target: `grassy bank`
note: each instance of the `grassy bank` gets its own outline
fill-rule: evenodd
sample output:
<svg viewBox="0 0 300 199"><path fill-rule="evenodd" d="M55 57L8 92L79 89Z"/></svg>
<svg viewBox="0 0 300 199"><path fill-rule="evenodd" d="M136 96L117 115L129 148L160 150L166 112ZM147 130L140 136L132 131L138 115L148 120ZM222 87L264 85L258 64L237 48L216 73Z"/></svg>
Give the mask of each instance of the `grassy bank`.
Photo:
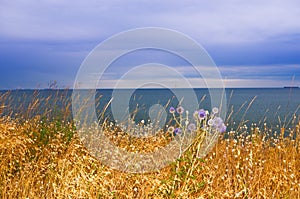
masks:
<svg viewBox="0 0 300 199"><path fill-rule="evenodd" d="M113 170L103 165L93 158L81 144L71 123L60 120L49 121L44 118L36 117L32 119L20 121L4 117L0 121L0 197L5 198L173 198L300 198L300 158L299 123L287 132L287 138L279 135L284 133L279 131L277 137L269 136L274 134L273 130L266 127L262 129L253 126L240 128L238 132L232 131L226 139L220 138L211 152L203 159L195 159L195 149L192 145L182 158L158 172L146 174L131 174ZM154 142L148 141L145 146L164 144L168 142L168 137L162 135ZM123 140L120 145L128 146L128 135L120 133L118 138L112 135L110 139ZM139 144L130 149L139 151L143 150L144 145ZM115 131L106 133L114 135Z"/></svg>

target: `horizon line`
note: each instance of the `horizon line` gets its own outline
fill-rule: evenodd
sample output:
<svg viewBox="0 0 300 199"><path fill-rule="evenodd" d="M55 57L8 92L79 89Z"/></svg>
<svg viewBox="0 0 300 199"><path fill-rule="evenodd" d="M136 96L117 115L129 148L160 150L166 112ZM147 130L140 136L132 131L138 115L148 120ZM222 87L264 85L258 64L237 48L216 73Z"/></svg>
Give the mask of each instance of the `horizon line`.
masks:
<svg viewBox="0 0 300 199"><path fill-rule="evenodd" d="M131 89L140 90L147 90L154 89L158 90L177 89L287 89L300 88L299 86L282 86L280 87L223 87L217 88L219 87L210 88L204 87L186 88L185 87L179 88L163 88L155 87L137 88L96 88L96 90L115 90L113 89L122 90L127 90ZM8 91L27 90L94 90L94 88L70 88L66 87L68 88L22 88L4 89L0 89L0 91Z"/></svg>

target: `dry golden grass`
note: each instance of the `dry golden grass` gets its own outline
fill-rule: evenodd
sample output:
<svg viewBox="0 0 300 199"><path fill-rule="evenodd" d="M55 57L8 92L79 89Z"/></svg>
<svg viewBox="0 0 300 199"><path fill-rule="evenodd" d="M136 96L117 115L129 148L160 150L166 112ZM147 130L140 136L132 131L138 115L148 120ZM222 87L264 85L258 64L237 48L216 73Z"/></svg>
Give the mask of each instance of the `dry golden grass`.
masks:
<svg viewBox="0 0 300 199"><path fill-rule="evenodd" d="M0 197L5 198L293 198L300 198L300 158L299 124L289 131L290 137L268 138L272 130L268 129L259 130L258 128L249 129L250 135L243 134L236 138L236 132L231 132L230 137L226 139L221 138L211 152L203 159L195 159L195 149L193 145L182 157L172 164L158 172L146 174L131 174L113 170L103 165L90 155L81 144L72 125L68 122L46 121L38 117L25 121L18 121L6 117L0 119ZM168 137L162 136L154 142L150 140L143 140L147 145L135 144L136 150L144 151L145 146L164 145ZM116 142L121 146L129 145L127 141L122 142L120 137L116 137Z"/></svg>
<svg viewBox="0 0 300 199"><path fill-rule="evenodd" d="M0 198L292 198L300 198L300 141L299 122L293 122L294 128L285 131L291 136L283 137L284 129L277 137L272 137L275 129L259 129L254 126L247 128L240 125L238 132L230 132L228 139L221 138L211 152L202 159L196 158L198 141L196 140L180 159L158 172L145 174L133 174L117 171L105 166L91 156L78 139L73 123L65 122L70 118L71 110L70 102L62 95L57 92L55 96L50 96L42 99L36 91L27 109L20 105L19 110L28 110L17 115L12 112L12 104L5 103L12 100L8 92L0 96L0 115L4 108L10 112L11 117L0 117ZM133 138L118 129L113 129L105 133L114 144L129 151L149 152L170 142L171 137L163 133L144 139ZM54 106L56 102L63 104L64 109L60 110ZM36 111L42 111L44 116L38 116ZM58 100L53 104L53 99Z"/></svg>

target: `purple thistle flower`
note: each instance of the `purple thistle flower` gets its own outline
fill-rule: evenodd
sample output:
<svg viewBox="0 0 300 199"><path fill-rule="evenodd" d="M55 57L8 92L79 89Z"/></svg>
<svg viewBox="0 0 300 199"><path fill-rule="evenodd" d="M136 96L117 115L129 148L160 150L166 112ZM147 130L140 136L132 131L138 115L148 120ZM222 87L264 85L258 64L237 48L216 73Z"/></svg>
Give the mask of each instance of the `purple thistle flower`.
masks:
<svg viewBox="0 0 300 199"><path fill-rule="evenodd" d="M215 117L214 119L210 120L208 121L210 122L208 122L210 126L215 129L222 133L224 133L225 132L227 127L226 126L223 121L220 117Z"/></svg>
<svg viewBox="0 0 300 199"><path fill-rule="evenodd" d="M188 126L188 130L192 131L196 130L196 125L194 123L190 123Z"/></svg>
<svg viewBox="0 0 300 199"><path fill-rule="evenodd" d="M212 110L213 114L217 114L219 111L220 110L216 107L215 106Z"/></svg>
<svg viewBox="0 0 300 199"><path fill-rule="evenodd" d="M206 116L206 111L203 109L202 109L198 111L198 115L200 119L204 119Z"/></svg>
<svg viewBox="0 0 300 199"><path fill-rule="evenodd" d="M182 131L180 128L176 128L174 132L176 136L177 135L182 133Z"/></svg>
<svg viewBox="0 0 300 199"><path fill-rule="evenodd" d="M169 111L171 114L175 113L175 108L174 107L170 107Z"/></svg>
<svg viewBox="0 0 300 199"><path fill-rule="evenodd" d="M219 117L215 117L213 120L213 126L218 127L219 127L223 124L223 120Z"/></svg>
<svg viewBox="0 0 300 199"><path fill-rule="evenodd" d="M212 126L214 122L212 119L209 119L207 123L208 123L209 126Z"/></svg>
<svg viewBox="0 0 300 199"><path fill-rule="evenodd" d="M227 128L225 124L223 123L221 127L220 129L219 127L219 132L223 133L227 131L226 130Z"/></svg>
<svg viewBox="0 0 300 199"><path fill-rule="evenodd" d="M176 110L178 114L183 114L184 110L185 109L181 106L179 106Z"/></svg>

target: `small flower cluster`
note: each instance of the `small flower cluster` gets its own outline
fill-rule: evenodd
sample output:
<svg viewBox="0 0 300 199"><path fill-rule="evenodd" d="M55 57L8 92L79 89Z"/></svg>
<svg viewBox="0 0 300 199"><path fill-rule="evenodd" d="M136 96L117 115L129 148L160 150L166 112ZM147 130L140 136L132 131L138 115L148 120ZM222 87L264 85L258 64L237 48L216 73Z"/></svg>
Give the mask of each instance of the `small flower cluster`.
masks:
<svg viewBox="0 0 300 199"><path fill-rule="evenodd" d="M202 109L195 111L193 115L193 121L190 120L188 116L188 111L184 112L186 113L186 117L183 117L184 111L184 107L180 106L175 109L174 107L170 107L169 112L173 115L173 119L176 123L176 128L173 126L169 126L167 131L170 133L174 133L175 135L179 135L187 131L197 131L201 129L210 133L218 132L223 133L226 131L226 126L221 118L217 116L219 112L219 109L215 107L213 108L211 113L209 113L209 111ZM179 114L179 118L174 114Z"/></svg>

